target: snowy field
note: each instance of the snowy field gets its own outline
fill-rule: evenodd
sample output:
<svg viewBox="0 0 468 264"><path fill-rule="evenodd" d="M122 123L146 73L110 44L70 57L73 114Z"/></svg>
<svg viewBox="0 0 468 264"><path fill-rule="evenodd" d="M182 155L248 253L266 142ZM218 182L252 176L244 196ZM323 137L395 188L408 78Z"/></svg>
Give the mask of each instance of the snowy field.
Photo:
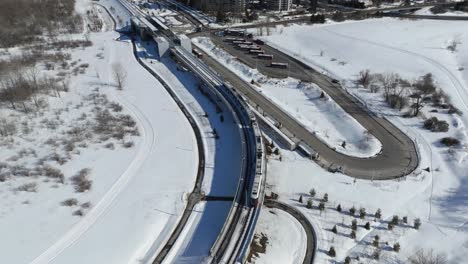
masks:
<svg viewBox="0 0 468 264"><path fill-rule="evenodd" d="M381 144L376 138L371 135L356 121L339 106L333 100L320 98L322 91L316 84L304 83L292 78L282 79L270 79L260 73L255 69L252 69L237 60L225 51L217 47L207 38L196 38L192 40L211 56L221 62L247 82L255 80L256 84L254 87L304 125L308 130L313 132L323 141L340 152L354 156L361 157L369 157L375 155L381 151ZM346 144L345 148L341 147L344 140Z"/></svg>
<svg viewBox="0 0 468 264"><path fill-rule="evenodd" d="M91 137L75 147L63 161L61 147L54 147L58 155L44 161L63 172L63 179L58 181L39 176L15 177L0 183L1 202L0 231L3 238L0 242L2 249L1 263L138 263L152 246L165 240L185 208L185 196L193 189L197 168L197 146L192 129L185 117L162 86L135 61L129 40L115 32L89 33L90 40L94 43L91 47L67 50L71 55L71 60L86 65L85 70L78 70L76 74L70 74L70 91L48 98L49 107L43 113L50 116L51 120L40 121L46 117L29 117L29 129L19 131L19 135L2 139L2 146L1 158L10 164L30 166L50 151L49 137L60 139L69 127L88 128L84 114L92 115L91 110L97 106L104 107L113 102L120 104L123 108L122 113L129 115L136 121L137 133L122 140L104 139ZM82 168L89 168L90 172L86 175L93 184L85 193L76 191L72 178ZM124 66L128 76L122 91L118 91L112 76L112 66L115 62ZM125 19L126 14L116 5L113 12ZM83 12L89 8L86 2L81 1L77 9ZM69 207L61 203L72 198L77 199ZM23 149L21 156L11 159ZM2 116L8 117L9 112L2 112ZM112 25L107 25L104 30L112 29ZM45 74L58 74L49 70ZM36 184L22 187L26 183ZM105 4L113 1L101 1ZM122 20L121 26L127 24ZM106 16L102 9L102 16Z"/></svg>
<svg viewBox="0 0 468 264"><path fill-rule="evenodd" d="M438 253L446 254L450 263L464 263L464 257L468 254L467 199L468 185L466 144L468 103L468 34L465 22L383 19L308 26L277 27L271 36L261 37L272 45L302 60L317 69L341 80L347 90L364 102L372 111L385 116L416 140L422 160L419 169L402 181L370 182L357 181L338 174L331 175L295 153L282 150L282 161L270 159L268 180L274 192L280 193L280 199L295 204L308 214L319 231L319 249L317 257L318 263L333 263L333 259L326 255L331 245L335 247L338 260L343 261L346 256L362 256L371 263L404 263L418 248L433 249ZM368 68L374 73L394 73L411 82L428 73L432 73L437 87L448 95L451 103L465 114L448 113L429 104L424 106L419 117L403 118L404 113L389 108L383 99L382 92L373 93L355 84L359 72ZM424 118L435 117L447 121L449 128L448 132L431 132L422 128ZM366 208L367 214L362 220L347 213L339 213L335 209L338 203L347 211L353 206ZM408 216L408 224L400 224L390 231L387 226L393 215ZM375 235L380 235L380 261L369 260L376 249L371 245ZM461 141L458 147L446 147L439 142L441 137L451 136ZM316 207L325 192L331 197L324 212L320 214ZM309 199L308 191L314 187L318 194L313 200L313 210L306 209L304 204ZM354 217L358 221L357 239L349 238L351 221ZM411 227L415 218L421 218L422 226L418 231ZM383 213L383 219L374 221L374 214L379 207ZM400 253L393 252L390 247L398 241L401 245ZM298 205L297 200L302 193L304 205ZM363 228L364 222L370 222L370 231ZM338 235L330 231L335 224L338 228ZM453 42L457 43L455 51L448 49ZM430 172L421 170L430 167Z"/></svg>
<svg viewBox="0 0 468 264"><path fill-rule="evenodd" d="M255 237L254 242L256 244L262 246L262 242L263 234L267 239L263 243L267 246L263 249L269 254L262 254L260 251L258 255L252 257L252 259L248 259L248 263L264 264L279 263L302 263L306 252L306 244L303 242L307 239L305 231L298 221L292 216L281 210L270 208L263 208L260 214L256 230L257 237Z"/></svg>

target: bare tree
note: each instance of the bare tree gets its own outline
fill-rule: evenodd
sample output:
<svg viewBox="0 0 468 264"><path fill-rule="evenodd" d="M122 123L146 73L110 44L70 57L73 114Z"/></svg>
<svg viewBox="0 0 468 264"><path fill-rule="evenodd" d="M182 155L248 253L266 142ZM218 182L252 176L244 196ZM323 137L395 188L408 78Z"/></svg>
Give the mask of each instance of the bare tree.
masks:
<svg viewBox="0 0 468 264"><path fill-rule="evenodd" d="M362 85L365 89L366 88L369 86L371 79L371 77L370 70L366 69L368 70L364 70L360 71L358 80L358 84Z"/></svg>
<svg viewBox="0 0 468 264"><path fill-rule="evenodd" d="M385 99L388 103L391 95L395 94L395 90L398 84L399 77L397 74L393 73L384 73L386 74L378 75L379 82L380 81L381 82L384 89L384 93Z"/></svg>
<svg viewBox="0 0 468 264"><path fill-rule="evenodd" d="M112 67L113 72L112 73L114 80L117 84L117 87L119 90L123 90L127 77L127 73L123 66L119 63L115 63Z"/></svg>
<svg viewBox="0 0 468 264"><path fill-rule="evenodd" d="M422 249L420 249L412 256L408 259L409 263L412 264L443 264L447 263L447 260L445 255L439 254L434 253L434 250L432 249L425 251Z"/></svg>

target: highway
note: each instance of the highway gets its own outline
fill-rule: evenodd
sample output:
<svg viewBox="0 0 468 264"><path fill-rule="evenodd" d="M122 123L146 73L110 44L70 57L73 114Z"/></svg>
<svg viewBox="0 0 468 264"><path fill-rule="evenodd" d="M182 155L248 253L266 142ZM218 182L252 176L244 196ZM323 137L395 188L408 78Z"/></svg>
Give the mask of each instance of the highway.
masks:
<svg viewBox="0 0 468 264"><path fill-rule="evenodd" d="M307 239L306 244L307 248L306 249L306 253L302 264L313 264L315 256L316 251L317 239L315 231L307 217L294 207L276 200L266 199L264 205L269 208L275 208L283 211L289 214L295 218L299 222L303 228L306 234Z"/></svg>

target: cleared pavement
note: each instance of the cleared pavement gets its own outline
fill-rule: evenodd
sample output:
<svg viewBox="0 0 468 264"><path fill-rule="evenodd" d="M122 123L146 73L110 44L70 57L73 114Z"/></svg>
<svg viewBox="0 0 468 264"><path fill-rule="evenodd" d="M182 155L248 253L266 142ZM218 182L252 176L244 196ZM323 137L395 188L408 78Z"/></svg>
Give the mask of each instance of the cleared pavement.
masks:
<svg viewBox="0 0 468 264"><path fill-rule="evenodd" d="M345 155L332 149L308 130L299 122L259 92L220 63L206 54L202 57L205 62L228 81L256 107L261 109L272 117L297 138L310 147L320 155L319 164L326 168L335 169L339 168L347 175L358 178L380 180L396 178L409 174L416 169L419 163L419 159L416 147L412 140L400 130L384 118L376 116L370 113L353 97L337 84L334 84L330 78L315 71L303 63L267 45L263 46L266 53L274 55L276 61L289 63L289 70L268 67L266 62L256 59L250 55L232 48L220 38L211 36L213 41L219 46L223 46L226 50L243 62L253 68L257 67L260 72L272 77L284 77L288 76L305 81L316 83L339 105L382 143L382 150L378 155L368 158L359 158Z"/></svg>

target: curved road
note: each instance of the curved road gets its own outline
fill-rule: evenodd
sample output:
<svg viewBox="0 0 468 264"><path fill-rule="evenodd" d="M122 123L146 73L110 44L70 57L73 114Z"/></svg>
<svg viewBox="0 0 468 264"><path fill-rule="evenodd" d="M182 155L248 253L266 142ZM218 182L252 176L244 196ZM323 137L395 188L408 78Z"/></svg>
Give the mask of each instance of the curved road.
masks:
<svg viewBox="0 0 468 264"><path fill-rule="evenodd" d="M202 58L210 67L220 74L245 96L252 105L261 109L278 122L290 133L317 152L320 156L318 163L325 168L334 169L340 168L344 174L358 178L380 180L391 179L407 175L416 169L419 163L419 159L416 146L410 138L385 118L376 116L368 112L363 105L350 95L338 84L334 84L329 77L317 72L307 65L288 55L266 45L262 46L266 53L274 55L275 61L289 62L290 70L276 69L267 66L267 62L255 59L251 56L233 48L217 37L211 37L218 46L222 45L228 52L237 57L244 63L253 68L257 66L258 70L268 76L285 78L289 71L289 76L301 80L316 83L337 103L366 129L372 133L382 144L382 150L378 155L367 158L359 158L346 155L333 150L325 143L318 138L303 125L285 111L269 100L265 96L239 77L225 66L206 54Z"/></svg>
<svg viewBox="0 0 468 264"><path fill-rule="evenodd" d="M307 218L298 210L291 206L281 202L274 200L268 200L270 199L264 201L264 205L269 208L273 208L281 210L286 212L292 216L301 224L304 229L306 233L307 239L307 247L306 254L304 258L303 264L313 264L315 255L316 241L316 234L311 224Z"/></svg>

